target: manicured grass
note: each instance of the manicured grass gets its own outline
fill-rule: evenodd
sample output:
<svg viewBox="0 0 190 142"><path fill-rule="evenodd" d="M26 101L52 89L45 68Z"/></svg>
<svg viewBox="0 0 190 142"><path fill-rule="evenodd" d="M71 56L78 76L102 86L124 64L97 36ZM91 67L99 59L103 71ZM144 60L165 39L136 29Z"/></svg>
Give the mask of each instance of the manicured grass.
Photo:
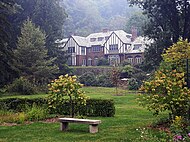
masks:
<svg viewBox="0 0 190 142"><path fill-rule="evenodd" d="M96 118L89 117L89 119L98 119L102 120L102 124L100 124L99 128L99 132L95 134L88 133L88 125L80 124L69 124L70 130L67 132L63 132L59 131L59 123L50 123L36 122L32 124L23 125L17 126L0 126L0 141L9 142L19 142L24 141L39 142L53 142L51 141L58 142L89 142L93 141L100 142L132 142L138 137L140 137L140 133L135 130L140 127L146 127L158 118L154 117L151 112L149 112L145 109L138 105L136 98L139 97L135 94L128 93L124 90L120 90L121 93L123 93L123 96L114 96L115 92L114 88L89 87L84 88L87 95L93 98L114 99L116 108L116 113L115 117L111 117L107 118L103 117L94 117ZM39 97L47 95L36 95ZM35 96L26 96L29 97L37 97Z"/></svg>

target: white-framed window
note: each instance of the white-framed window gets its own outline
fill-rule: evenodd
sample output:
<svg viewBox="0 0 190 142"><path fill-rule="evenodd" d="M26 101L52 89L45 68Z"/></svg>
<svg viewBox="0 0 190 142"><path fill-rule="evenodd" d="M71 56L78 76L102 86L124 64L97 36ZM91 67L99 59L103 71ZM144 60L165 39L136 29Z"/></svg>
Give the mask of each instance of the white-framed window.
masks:
<svg viewBox="0 0 190 142"><path fill-rule="evenodd" d="M82 66L86 66L86 59L83 59L82 62Z"/></svg>
<svg viewBox="0 0 190 142"><path fill-rule="evenodd" d="M75 47L68 47L68 53L75 53Z"/></svg>
<svg viewBox="0 0 190 142"><path fill-rule="evenodd" d="M85 55L85 47L81 47L81 55Z"/></svg>
<svg viewBox="0 0 190 142"><path fill-rule="evenodd" d="M134 44L134 46L133 50L139 50L141 48L142 44Z"/></svg>
<svg viewBox="0 0 190 142"><path fill-rule="evenodd" d="M136 57L135 58L136 64L138 64L142 63L142 57L138 56Z"/></svg>
<svg viewBox="0 0 190 142"><path fill-rule="evenodd" d="M106 35L105 40L108 40L109 38L109 36L107 36Z"/></svg>
<svg viewBox="0 0 190 142"><path fill-rule="evenodd" d="M133 64L133 57L128 57L127 59L129 63Z"/></svg>
<svg viewBox="0 0 190 142"><path fill-rule="evenodd" d="M112 51L118 51L118 44L111 44L113 45L109 45L109 50Z"/></svg>
<svg viewBox="0 0 190 142"><path fill-rule="evenodd" d="M120 56L118 55L110 55L108 56L108 60L110 64L111 65L118 65L120 62Z"/></svg>
<svg viewBox="0 0 190 142"><path fill-rule="evenodd" d="M88 66L92 66L92 59L90 58L88 58Z"/></svg>
<svg viewBox="0 0 190 142"><path fill-rule="evenodd" d="M94 60L94 65L96 66L98 63L98 57L95 57Z"/></svg>
<svg viewBox="0 0 190 142"><path fill-rule="evenodd" d="M90 42L95 42L96 40L96 38L90 38Z"/></svg>
<svg viewBox="0 0 190 142"><path fill-rule="evenodd" d="M101 46L99 45L93 45L92 47L92 51L95 52L100 52L101 50Z"/></svg>
<svg viewBox="0 0 190 142"><path fill-rule="evenodd" d="M98 37L98 41L102 41L104 38L105 37Z"/></svg>

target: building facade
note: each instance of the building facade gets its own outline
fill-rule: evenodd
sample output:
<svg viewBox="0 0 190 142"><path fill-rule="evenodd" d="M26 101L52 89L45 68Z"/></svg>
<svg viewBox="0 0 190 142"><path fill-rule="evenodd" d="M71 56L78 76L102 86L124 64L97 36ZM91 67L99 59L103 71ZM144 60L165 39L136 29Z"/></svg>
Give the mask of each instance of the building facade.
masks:
<svg viewBox="0 0 190 142"><path fill-rule="evenodd" d="M64 40L59 41L62 45L62 50L67 51L70 56L69 55L68 61L68 65L73 66L96 66L98 63L99 59L104 58L105 58L109 61L110 65L115 64L119 64L126 60L133 65L139 64L143 61L144 55L144 51L148 44L150 44L150 41L143 37L137 37L136 34L129 34L123 31L124 30L110 31L105 31L98 33L93 33L86 37L76 36L71 36L67 39L62 39Z"/></svg>

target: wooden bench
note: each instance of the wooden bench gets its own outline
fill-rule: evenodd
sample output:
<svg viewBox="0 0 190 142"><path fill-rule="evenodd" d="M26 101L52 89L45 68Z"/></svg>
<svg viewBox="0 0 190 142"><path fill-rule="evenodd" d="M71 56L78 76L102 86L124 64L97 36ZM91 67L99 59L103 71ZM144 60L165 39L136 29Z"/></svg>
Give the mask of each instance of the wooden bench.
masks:
<svg viewBox="0 0 190 142"><path fill-rule="evenodd" d="M67 131L68 129L68 124L71 123L76 123L89 124L89 132L92 133L97 133L98 131L98 124L102 123L101 122L101 120L97 120L83 119L69 118L59 118L59 122L61 123L60 128L61 131Z"/></svg>

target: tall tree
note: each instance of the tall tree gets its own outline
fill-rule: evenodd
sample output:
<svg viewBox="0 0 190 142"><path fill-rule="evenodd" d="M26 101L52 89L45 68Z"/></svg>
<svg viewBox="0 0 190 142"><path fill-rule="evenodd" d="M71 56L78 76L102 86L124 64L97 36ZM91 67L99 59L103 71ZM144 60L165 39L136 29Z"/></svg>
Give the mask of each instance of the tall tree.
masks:
<svg viewBox="0 0 190 142"><path fill-rule="evenodd" d="M62 74L65 70L64 65L66 62L66 58L64 53L58 49L55 43L55 40L60 39L63 37L63 26L67 15L66 14L63 7L59 4L61 0L15 0L20 7L21 7L19 13L16 14L11 16L10 19L14 25L14 28L12 32L13 37L12 38L13 40L12 45L16 48L17 37L20 35L20 28L24 20L25 20L29 17L36 25L41 27L41 30L45 32L47 37L46 36L46 41L45 45L48 50L48 52L49 56L54 57L58 57L54 60L54 64L59 66Z"/></svg>
<svg viewBox="0 0 190 142"><path fill-rule="evenodd" d="M190 4L189 0L137 0L127 0L133 5L137 5L141 8L143 9L144 13L149 19L149 21L145 27L144 30L145 35L151 38L155 41L152 46L153 47L149 48L145 54L145 60L146 64L154 67L158 66L161 60L162 60L161 55L161 54L165 48L169 47L172 43L176 43L177 42L179 38L186 39L190 40L190 16L189 18L190 12Z"/></svg>
<svg viewBox="0 0 190 142"><path fill-rule="evenodd" d="M12 14L15 8L13 7L15 6L13 1L11 0L1 0L0 3L0 69L0 87L1 87L12 80L17 74L17 72L13 64L13 60L14 60L12 51L9 45L10 39L10 32L9 30L11 25L9 23L8 18L7 20L8 15Z"/></svg>
<svg viewBox="0 0 190 142"><path fill-rule="evenodd" d="M48 78L52 78L55 73L56 73L58 68L57 67L52 65L52 60L49 60L47 54L47 50L44 45L45 45L45 41L46 35L42 32L41 32L39 27L36 27L28 18L24 23L22 28L21 29L21 35L18 39L18 45L16 51L15 49L15 54L18 59L18 67L21 71L21 75L26 77L33 81L34 79L35 83L44 80L45 82Z"/></svg>

